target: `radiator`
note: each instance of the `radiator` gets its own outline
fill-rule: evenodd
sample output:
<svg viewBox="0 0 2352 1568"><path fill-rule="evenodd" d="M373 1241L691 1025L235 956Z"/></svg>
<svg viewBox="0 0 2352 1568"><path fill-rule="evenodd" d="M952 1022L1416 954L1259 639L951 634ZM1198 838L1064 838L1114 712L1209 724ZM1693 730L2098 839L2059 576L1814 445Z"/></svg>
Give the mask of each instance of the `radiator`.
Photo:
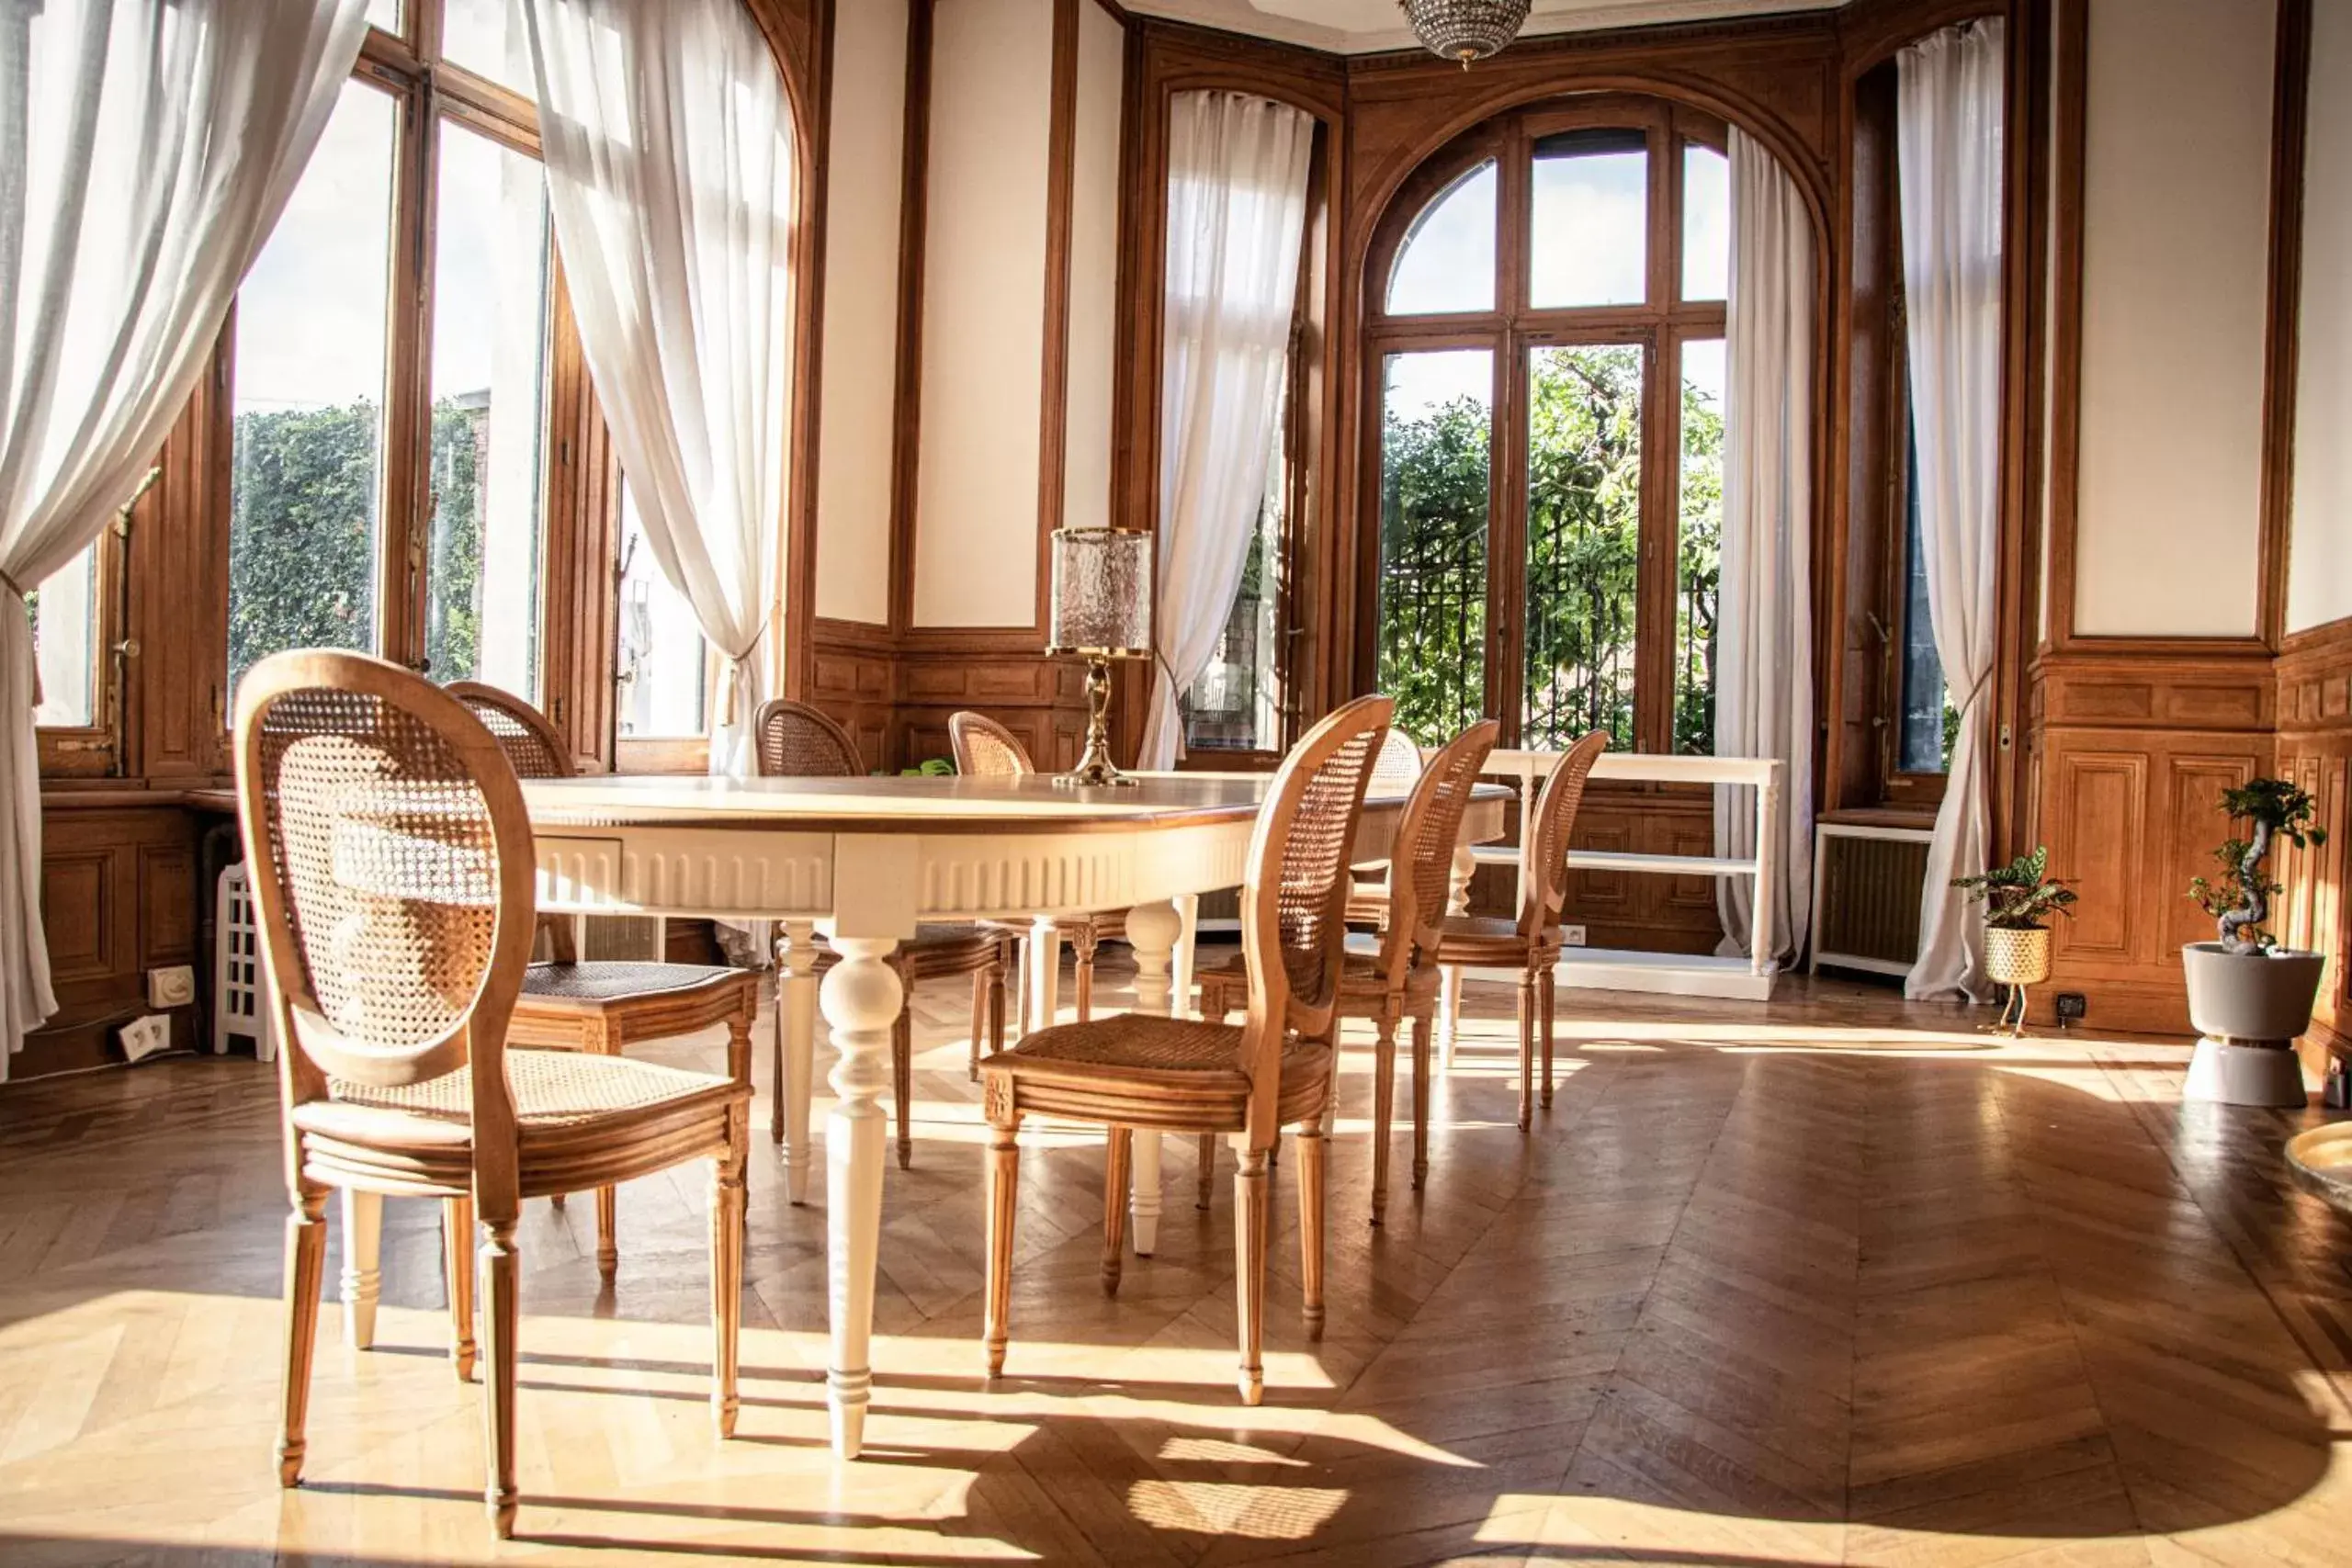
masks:
<svg viewBox="0 0 2352 1568"><path fill-rule="evenodd" d="M1906 974L1916 960L1920 931L1920 908L1931 832L1922 829L1823 822L1816 829L1811 968L1826 965L1892 975Z"/></svg>
<svg viewBox="0 0 2352 1568"><path fill-rule="evenodd" d="M663 918L651 916L588 915L581 918L577 943L582 961L619 961L666 962L667 933Z"/></svg>

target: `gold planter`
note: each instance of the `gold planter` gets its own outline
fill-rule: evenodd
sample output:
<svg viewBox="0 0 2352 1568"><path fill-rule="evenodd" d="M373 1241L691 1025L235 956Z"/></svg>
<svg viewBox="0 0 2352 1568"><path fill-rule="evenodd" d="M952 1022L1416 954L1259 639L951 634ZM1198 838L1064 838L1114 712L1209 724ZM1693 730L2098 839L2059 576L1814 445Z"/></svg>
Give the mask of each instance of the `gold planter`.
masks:
<svg viewBox="0 0 2352 1568"><path fill-rule="evenodd" d="M1997 984L2022 987L2043 983L2050 977L2052 960L2052 934L2047 929L2013 929L1989 928L1984 931L1986 973Z"/></svg>

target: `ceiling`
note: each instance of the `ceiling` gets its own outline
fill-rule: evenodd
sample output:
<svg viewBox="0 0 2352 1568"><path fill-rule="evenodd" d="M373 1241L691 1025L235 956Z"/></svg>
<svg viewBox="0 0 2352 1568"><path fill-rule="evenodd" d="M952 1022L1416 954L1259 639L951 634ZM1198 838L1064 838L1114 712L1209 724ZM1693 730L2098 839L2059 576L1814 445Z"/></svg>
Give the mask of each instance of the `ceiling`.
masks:
<svg viewBox="0 0 2352 1568"><path fill-rule="evenodd" d="M1360 53L1414 47L1417 42L1398 11L1396 0L1123 0L1127 9L1344 53ZM1836 7L1844 0L1535 0L1522 36Z"/></svg>

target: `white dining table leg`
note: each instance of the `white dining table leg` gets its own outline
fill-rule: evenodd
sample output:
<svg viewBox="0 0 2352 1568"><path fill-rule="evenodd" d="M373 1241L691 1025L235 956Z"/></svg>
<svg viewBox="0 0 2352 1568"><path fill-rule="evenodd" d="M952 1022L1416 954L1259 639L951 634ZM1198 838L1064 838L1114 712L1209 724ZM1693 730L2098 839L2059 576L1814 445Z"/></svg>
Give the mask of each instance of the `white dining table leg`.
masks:
<svg viewBox="0 0 2352 1568"><path fill-rule="evenodd" d="M1171 1015L1173 958L1191 924L1176 903L1162 902L1136 907L1127 915L1125 928L1136 967L1136 990L1137 1013L1165 1016ZM1130 1219L1134 1247L1138 1256L1150 1256L1156 1251L1157 1231L1161 1213L1161 1135L1139 1131L1132 1138Z"/></svg>
<svg viewBox="0 0 2352 1568"><path fill-rule="evenodd" d="M355 1349L370 1349L374 1340L380 1289L381 1194L340 1189L343 1261L339 1283L345 1315L345 1344Z"/></svg>
<svg viewBox="0 0 2352 1568"><path fill-rule="evenodd" d="M1440 1071L1450 1071L1453 1062L1460 1010L1463 971L1459 964L1448 964L1442 968L1437 1023L1437 1038ZM1467 912L1472 879L1476 871L1476 861L1468 845L1460 843L1454 851L1449 873L1447 916L1458 916Z"/></svg>
<svg viewBox="0 0 2352 1568"><path fill-rule="evenodd" d="M829 1115L827 1214L831 1346L828 1380L833 1450L842 1460L858 1457L872 1387L871 1340L887 1131L880 1099L892 1082L890 1035L903 998L899 977L887 961L897 946L895 940L834 937L831 942L841 958L821 981L820 999L838 1055L830 1080L837 1100Z"/></svg>
<svg viewBox="0 0 2352 1568"><path fill-rule="evenodd" d="M776 1025L781 1049L781 1083L777 1086L783 1163L787 1200L795 1205L805 1203L810 1174L816 1164L810 1121L813 1083L813 1055L819 986L814 923L807 920L778 921Z"/></svg>
<svg viewBox="0 0 2352 1568"><path fill-rule="evenodd" d="M1060 940L1055 919L1047 915L1034 918L1026 948L1027 966L1023 980L1024 1033L1054 1026L1057 1018Z"/></svg>

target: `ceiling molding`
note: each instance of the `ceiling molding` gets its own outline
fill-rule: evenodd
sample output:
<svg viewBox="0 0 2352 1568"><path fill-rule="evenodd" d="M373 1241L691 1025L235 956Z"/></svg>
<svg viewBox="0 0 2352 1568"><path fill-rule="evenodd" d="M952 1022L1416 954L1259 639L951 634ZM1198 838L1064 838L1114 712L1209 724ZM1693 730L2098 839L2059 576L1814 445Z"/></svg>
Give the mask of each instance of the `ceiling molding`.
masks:
<svg viewBox="0 0 2352 1568"><path fill-rule="evenodd" d="M1416 39L1398 15L1393 0L1123 0L1131 14L1161 17L1342 54L1371 54L1418 47ZM1846 0L1538 0L1521 37L1725 19L1838 8Z"/></svg>

